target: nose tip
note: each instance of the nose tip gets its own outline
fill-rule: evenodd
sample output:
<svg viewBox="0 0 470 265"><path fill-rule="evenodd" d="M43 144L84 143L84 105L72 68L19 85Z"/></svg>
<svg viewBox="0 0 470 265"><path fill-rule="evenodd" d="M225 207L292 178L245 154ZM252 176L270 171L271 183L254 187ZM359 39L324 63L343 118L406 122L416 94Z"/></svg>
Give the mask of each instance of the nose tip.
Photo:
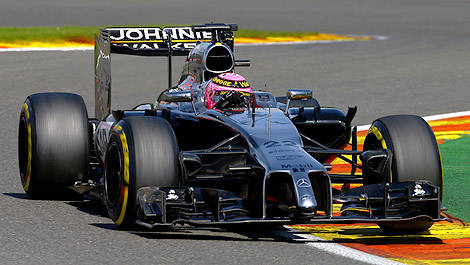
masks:
<svg viewBox="0 0 470 265"><path fill-rule="evenodd" d="M300 200L298 204L298 209L302 212L313 212L315 211L317 207L317 203L315 197L308 195L304 195Z"/></svg>

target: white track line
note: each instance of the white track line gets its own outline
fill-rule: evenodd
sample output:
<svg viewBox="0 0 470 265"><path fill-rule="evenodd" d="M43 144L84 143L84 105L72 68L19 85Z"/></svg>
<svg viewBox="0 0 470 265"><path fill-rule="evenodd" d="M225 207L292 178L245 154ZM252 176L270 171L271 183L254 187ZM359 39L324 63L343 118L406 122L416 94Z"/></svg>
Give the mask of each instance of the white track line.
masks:
<svg viewBox="0 0 470 265"><path fill-rule="evenodd" d="M443 119L460 117L463 116L468 116L470 115L470 111L460 111L462 112L457 112L451 113L434 115L423 117L426 121L431 121Z"/></svg>
<svg viewBox="0 0 470 265"><path fill-rule="evenodd" d="M295 233L299 231L286 226L291 232L279 231L278 233L280 236L291 239L297 241L309 241L305 244L309 247L318 249L322 251L327 252L339 256L358 261L365 263L383 265L402 265L403 263L398 262L367 253L335 243L326 240L312 235L307 233Z"/></svg>
<svg viewBox="0 0 470 265"><path fill-rule="evenodd" d="M427 116L423 117L424 120L428 121L432 121L444 119L460 117L465 116L470 116L470 111L460 111L462 112L457 112L442 114ZM369 125L365 125L357 126L357 130L360 131L364 131L368 130L371 125L372 124L367 124Z"/></svg>
<svg viewBox="0 0 470 265"><path fill-rule="evenodd" d="M325 44L345 42L363 41L365 40L313 40L311 41L284 42L275 42L253 43L239 43L234 46L264 46L285 45L290 45L313 44ZM59 47L41 48L37 47L19 48L0 48L0 52L29 52L34 51L38 52L47 51L89 51L95 49L91 46L89 47ZM385 36L367 36L374 40L385 40L389 38ZM359 37L363 35L346 35L344 36Z"/></svg>
<svg viewBox="0 0 470 265"><path fill-rule="evenodd" d="M91 51L95 48L93 47L60 47L42 48L33 47L29 48L0 48L0 52L34 52L53 51L61 51L65 52L72 51Z"/></svg>

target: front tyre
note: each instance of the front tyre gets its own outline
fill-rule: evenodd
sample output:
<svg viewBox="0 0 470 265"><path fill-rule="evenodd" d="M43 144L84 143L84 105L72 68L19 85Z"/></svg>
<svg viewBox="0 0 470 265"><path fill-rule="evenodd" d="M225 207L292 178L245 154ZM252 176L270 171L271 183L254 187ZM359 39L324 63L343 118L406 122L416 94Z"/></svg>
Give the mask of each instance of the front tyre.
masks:
<svg viewBox="0 0 470 265"><path fill-rule="evenodd" d="M109 215L116 225L120 227L131 227L135 222L138 207L137 196L137 190L142 187L153 186L161 187L178 186L179 169L178 154L178 147L176 137L170 124L162 118L145 116L125 117L112 128L109 142L105 159L105 201Z"/></svg>
<svg viewBox="0 0 470 265"><path fill-rule="evenodd" d="M370 173L365 169L363 173L366 184L396 182L416 181L423 180L439 187L442 195L442 169L440 155L437 143L434 134L432 130L425 120L418 116L410 115L392 115L375 120L371 126L366 136L364 143L364 151L387 149L391 150L393 155L392 159L391 172L387 172L380 179L375 175ZM432 221L424 219L406 223L395 223L379 224L380 228L385 232L390 233L412 233L426 230L433 225Z"/></svg>

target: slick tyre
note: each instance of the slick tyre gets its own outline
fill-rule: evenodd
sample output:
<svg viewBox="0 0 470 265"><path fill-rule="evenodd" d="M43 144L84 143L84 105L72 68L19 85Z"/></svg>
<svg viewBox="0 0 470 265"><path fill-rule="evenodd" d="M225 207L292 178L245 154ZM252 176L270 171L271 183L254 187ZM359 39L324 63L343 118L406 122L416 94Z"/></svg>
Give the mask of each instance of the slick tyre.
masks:
<svg viewBox="0 0 470 265"><path fill-rule="evenodd" d="M179 151L176 138L172 128L167 121L158 117L138 116L124 118L112 128L109 142L105 159L105 202L109 215L116 225L122 228L128 228L134 226L138 208L137 191L140 187L154 186L164 187L173 186L178 186L179 168L178 155Z"/></svg>
<svg viewBox="0 0 470 265"><path fill-rule="evenodd" d="M73 193L66 187L84 178L88 175L88 159L89 143L87 110L83 100L79 95L68 93L40 93L28 96L22 108L19 121L18 146L19 167L22 186L29 197L33 199L47 198L56 199L67 199Z"/></svg>
<svg viewBox="0 0 470 265"><path fill-rule="evenodd" d="M364 151L373 150L388 149L392 151L391 172L388 172L383 179L369 179L367 169L363 172L366 184L390 182L400 182L420 180L425 180L432 184L440 187L441 195L443 186L442 181L442 169L440 155L437 143L433 132L427 122L419 116L409 115L392 115L375 120L371 126L366 136L364 143ZM391 233L411 233L426 230L432 226L433 222L428 220L419 220L412 223L405 223L397 225L391 224L383 224L379 225L384 232Z"/></svg>

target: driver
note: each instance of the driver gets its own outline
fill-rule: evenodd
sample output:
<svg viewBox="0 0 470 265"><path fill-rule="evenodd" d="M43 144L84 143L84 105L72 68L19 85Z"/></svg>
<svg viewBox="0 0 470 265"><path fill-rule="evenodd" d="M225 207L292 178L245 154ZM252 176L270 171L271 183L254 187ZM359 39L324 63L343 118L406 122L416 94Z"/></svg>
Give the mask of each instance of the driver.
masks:
<svg viewBox="0 0 470 265"><path fill-rule="evenodd" d="M248 108L250 105L250 100L252 95L252 91L250 85L243 76L235 73L223 73L211 79L206 86L205 95L205 101L207 109L216 109L220 110L225 109L239 109Z"/></svg>

